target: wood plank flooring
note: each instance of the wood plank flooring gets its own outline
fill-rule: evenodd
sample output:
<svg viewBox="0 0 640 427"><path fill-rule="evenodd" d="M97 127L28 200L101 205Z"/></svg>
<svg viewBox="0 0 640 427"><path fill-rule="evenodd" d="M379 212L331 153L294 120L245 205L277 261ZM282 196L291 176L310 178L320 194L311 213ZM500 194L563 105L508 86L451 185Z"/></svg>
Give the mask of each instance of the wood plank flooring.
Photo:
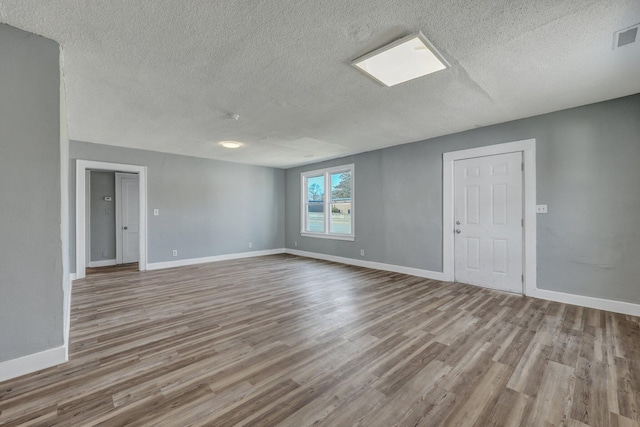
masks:
<svg viewBox="0 0 640 427"><path fill-rule="evenodd" d="M138 271L139 265L136 261L133 263L121 264L110 266L86 268L86 275L103 274L110 274L114 272L134 271Z"/></svg>
<svg viewBox="0 0 640 427"><path fill-rule="evenodd" d="M296 426L474 426L640 426L640 318L528 298L465 285L448 283L285 255L278 255L148 272L124 271L93 275L73 284L70 363L0 384L0 425L131 426Z"/></svg>

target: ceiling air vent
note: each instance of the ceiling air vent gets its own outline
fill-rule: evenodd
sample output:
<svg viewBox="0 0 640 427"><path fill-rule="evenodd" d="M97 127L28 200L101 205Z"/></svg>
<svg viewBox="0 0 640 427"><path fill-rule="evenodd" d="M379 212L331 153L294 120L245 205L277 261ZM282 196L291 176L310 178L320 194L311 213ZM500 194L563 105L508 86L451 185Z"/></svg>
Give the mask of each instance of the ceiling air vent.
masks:
<svg viewBox="0 0 640 427"><path fill-rule="evenodd" d="M636 42L638 37L638 28L640 27L640 23L635 25L621 30L614 33L614 45L613 43L614 49L619 48L626 45L631 44Z"/></svg>

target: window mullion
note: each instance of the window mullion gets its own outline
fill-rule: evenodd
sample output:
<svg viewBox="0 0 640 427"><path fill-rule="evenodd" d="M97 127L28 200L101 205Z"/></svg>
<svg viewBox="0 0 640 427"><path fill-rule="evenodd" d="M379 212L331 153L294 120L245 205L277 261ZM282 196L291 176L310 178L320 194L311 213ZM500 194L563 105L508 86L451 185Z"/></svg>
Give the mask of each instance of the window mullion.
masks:
<svg viewBox="0 0 640 427"><path fill-rule="evenodd" d="M308 193L307 195L308 178L303 175L302 184L302 219L301 232L306 232L308 229Z"/></svg>
<svg viewBox="0 0 640 427"><path fill-rule="evenodd" d="M324 173L325 187L325 202L324 206L325 216L325 234L330 235L330 216L331 212L330 208L331 200L331 190L330 175L329 171Z"/></svg>

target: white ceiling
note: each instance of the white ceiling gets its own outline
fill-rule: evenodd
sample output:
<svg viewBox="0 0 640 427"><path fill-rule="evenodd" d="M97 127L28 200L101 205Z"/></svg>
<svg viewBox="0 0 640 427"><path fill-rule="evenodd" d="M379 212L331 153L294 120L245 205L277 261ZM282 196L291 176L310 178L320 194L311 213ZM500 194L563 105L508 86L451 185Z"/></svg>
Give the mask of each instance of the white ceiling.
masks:
<svg viewBox="0 0 640 427"><path fill-rule="evenodd" d="M613 50L613 32L640 22L640 0L298 0L294 1L242 0L213 1L201 0L0 0L0 21L55 40L62 45L69 132L72 139L267 166L288 167L386 147L618 97L640 92L640 42ZM447 60L452 68L390 88L375 83L350 65L350 61L397 38L421 30ZM244 142L242 149L226 150L215 143L228 139ZM226 117L230 114L240 114L238 121Z"/></svg>

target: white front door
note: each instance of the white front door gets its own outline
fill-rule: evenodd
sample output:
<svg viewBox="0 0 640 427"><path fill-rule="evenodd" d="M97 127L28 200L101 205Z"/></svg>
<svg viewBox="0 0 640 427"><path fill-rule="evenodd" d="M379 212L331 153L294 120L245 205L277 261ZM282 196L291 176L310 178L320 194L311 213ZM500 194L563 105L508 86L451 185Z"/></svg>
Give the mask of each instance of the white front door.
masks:
<svg viewBox="0 0 640 427"><path fill-rule="evenodd" d="M139 180L137 175L117 173L116 185L120 188L120 198L115 202L119 202L120 228L119 232L121 237L119 240L120 247L118 252L122 255L121 263L131 263L139 261Z"/></svg>
<svg viewBox="0 0 640 427"><path fill-rule="evenodd" d="M455 161L454 172L455 281L467 283L510 292L523 293L523 207L522 156L521 152L517 152Z"/></svg>

